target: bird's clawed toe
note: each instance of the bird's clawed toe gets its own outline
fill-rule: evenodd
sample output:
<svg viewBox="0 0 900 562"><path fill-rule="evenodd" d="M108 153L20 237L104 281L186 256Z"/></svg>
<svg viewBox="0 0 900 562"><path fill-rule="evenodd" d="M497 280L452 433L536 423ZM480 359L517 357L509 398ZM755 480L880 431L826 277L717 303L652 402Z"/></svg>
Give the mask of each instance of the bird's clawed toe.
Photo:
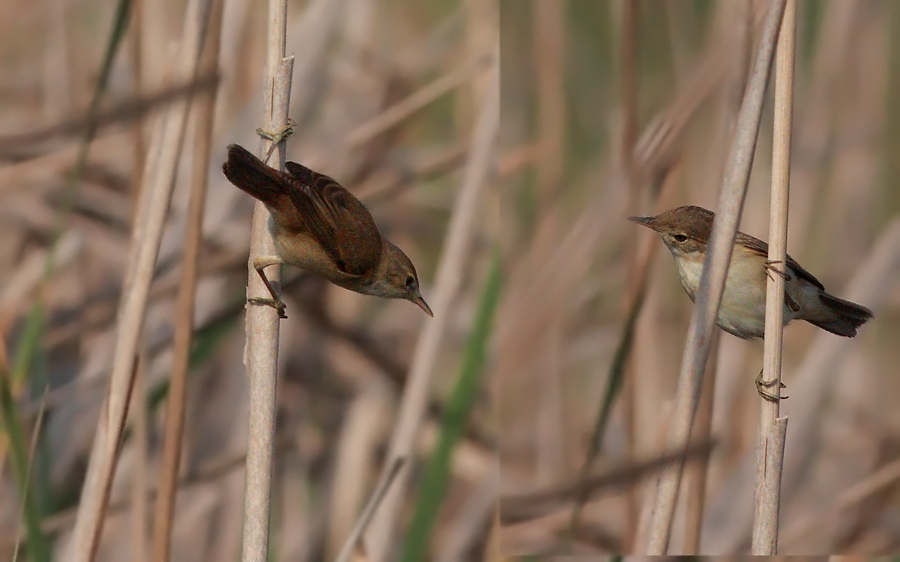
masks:
<svg viewBox="0 0 900 562"><path fill-rule="evenodd" d="M776 402L788 398L788 396L780 396L765 389L774 387L778 383L783 390L787 386L776 379L770 380L763 380L763 371L761 370L755 381L756 388L759 395L764 399L771 402Z"/></svg>
<svg viewBox="0 0 900 562"><path fill-rule="evenodd" d="M791 276L784 271L781 270L774 266L784 263L780 261L776 261L766 260L764 264L764 269L766 270L766 274L769 278L774 280L771 275L771 271L783 277L787 281L791 281Z"/></svg>
<svg viewBox="0 0 900 562"><path fill-rule="evenodd" d="M285 311L287 306L282 302L267 298L252 297L247 299L248 303L252 304L270 306L276 309L280 318L285 319L287 318Z"/></svg>

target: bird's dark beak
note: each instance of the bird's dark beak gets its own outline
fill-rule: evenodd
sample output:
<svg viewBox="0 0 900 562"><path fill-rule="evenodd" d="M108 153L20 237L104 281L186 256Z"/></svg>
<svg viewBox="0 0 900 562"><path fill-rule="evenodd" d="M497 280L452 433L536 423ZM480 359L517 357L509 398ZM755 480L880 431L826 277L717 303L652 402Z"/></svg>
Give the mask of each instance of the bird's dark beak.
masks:
<svg viewBox="0 0 900 562"><path fill-rule="evenodd" d="M654 230L658 230L655 225L655 217L646 217L632 216L627 218L629 221L645 226Z"/></svg>
<svg viewBox="0 0 900 562"><path fill-rule="evenodd" d="M411 301L415 303L418 306L427 314L431 317L433 317L433 314L430 308L421 295L417 293Z"/></svg>

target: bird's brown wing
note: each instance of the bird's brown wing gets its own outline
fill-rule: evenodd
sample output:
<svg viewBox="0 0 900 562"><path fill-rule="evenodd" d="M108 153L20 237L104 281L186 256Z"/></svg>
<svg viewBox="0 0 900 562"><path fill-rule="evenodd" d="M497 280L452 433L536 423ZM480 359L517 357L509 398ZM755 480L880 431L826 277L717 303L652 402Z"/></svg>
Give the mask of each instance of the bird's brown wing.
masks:
<svg viewBox="0 0 900 562"><path fill-rule="evenodd" d="M759 255L766 257L768 256L768 243L751 236L738 231L736 238L736 242L742 244ZM799 265L794 259L787 255L786 257L788 267L792 268L800 278L806 280L820 289L824 291L824 286L810 273Z"/></svg>
<svg viewBox="0 0 900 562"><path fill-rule="evenodd" d="M380 260L382 248L381 236L371 215L361 202L333 179L294 162L286 162L286 169L292 180L287 193L302 217L304 225L334 261L340 270L351 275L365 275L375 268Z"/></svg>

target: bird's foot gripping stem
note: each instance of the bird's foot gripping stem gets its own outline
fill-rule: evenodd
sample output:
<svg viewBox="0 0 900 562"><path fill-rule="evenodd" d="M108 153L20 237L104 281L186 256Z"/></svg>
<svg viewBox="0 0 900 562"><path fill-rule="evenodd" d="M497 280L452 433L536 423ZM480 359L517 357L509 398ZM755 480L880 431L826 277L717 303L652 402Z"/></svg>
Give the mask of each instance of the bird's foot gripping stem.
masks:
<svg viewBox="0 0 900 562"><path fill-rule="evenodd" d="M276 309L280 318L285 319L287 318L285 311L286 305L282 301L268 298L251 297L247 299L247 302L251 304L270 306Z"/></svg>
<svg viewBox="0 0 900 562"><path fill-rule="evenodd" d="M764 399L771 402L776 402L788 398L788 396L780 396L765 389L774 387L778 383L782 389L786 388L785 385L776 379L766 381L762 379L763 374L763 370L761 370L755 381L756 388L759 395Z"/></svg>
<svg viewBox="0 0 900 562"><path fill-rule="evenodd" d="M768 277L772 279L771 273L775 272L774 273L783 277L785 281L791 281L791 276L787 273L776 267L784 262L776 261L766 260L764 264L764 268Z"/></svg>
<svg viewBox="0 0 900 562"><path fill-rule="evenodd" d="M279 130L275 132L268 131L262 128L258 128L256 132L259 136L272 142L263 161L267 163L275 149L279 144L294 134L294 128L297 125L295 121L289 118L287 124Z"/></svg>
<svg viewBox="0 0 900 562"><path fill-rule="evenodd" d="M261 256L254 259L252 265L268 290L272 298L252 297L247 299L248 303L252 304L270 306L276 309L280 318L284 319L287 318L285 311L286 306L275 291L264 272L264 268L270 265L279 265L283 262L279 256Z"/></svg>

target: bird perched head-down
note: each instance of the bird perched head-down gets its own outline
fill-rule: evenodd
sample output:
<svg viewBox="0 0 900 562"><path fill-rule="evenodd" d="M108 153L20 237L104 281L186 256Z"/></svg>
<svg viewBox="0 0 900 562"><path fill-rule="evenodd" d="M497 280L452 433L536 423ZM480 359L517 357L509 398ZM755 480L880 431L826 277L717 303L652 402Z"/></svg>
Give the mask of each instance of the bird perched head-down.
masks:
<svg viewBox="0 0 900 562"><path fill-rule="evenodd" d="M396 246L381 235L371 215L359 200L333 179L294 162L287 162L285 172L270 167L238 144L228 145L228 159L223 165L223 172L230 182L266 205L270 213L269 227L278 255L257 257L253 265L272 294L273 299L255 299L251 302L274 306L283 317L284 306L276 296L263 271L269 265L285 263L322 276L337 285L355 292L374 296L410 300L432 316L431 311L421 295L416 271L410 259Z"/></svg>
<svg viewBox="0 0 900 562"><path fill-rule="evenodd" d="M770 271L784 276L785 284L784 325L795 319L804 320L832 333L847 337L855 337L857 328L873 317L871 311L864 307L828 294L818 280L788 255L786 267L782 268L768 261L768 244L754 237L738 231L716 322L724 330L743 339L763 338L765 327L766 276ZM651 217L629 217L630 221L643 225L657 232L674 257L683 287L693 301L696 295L715 216L713 212L698 206L682 206Z"/></svg>

